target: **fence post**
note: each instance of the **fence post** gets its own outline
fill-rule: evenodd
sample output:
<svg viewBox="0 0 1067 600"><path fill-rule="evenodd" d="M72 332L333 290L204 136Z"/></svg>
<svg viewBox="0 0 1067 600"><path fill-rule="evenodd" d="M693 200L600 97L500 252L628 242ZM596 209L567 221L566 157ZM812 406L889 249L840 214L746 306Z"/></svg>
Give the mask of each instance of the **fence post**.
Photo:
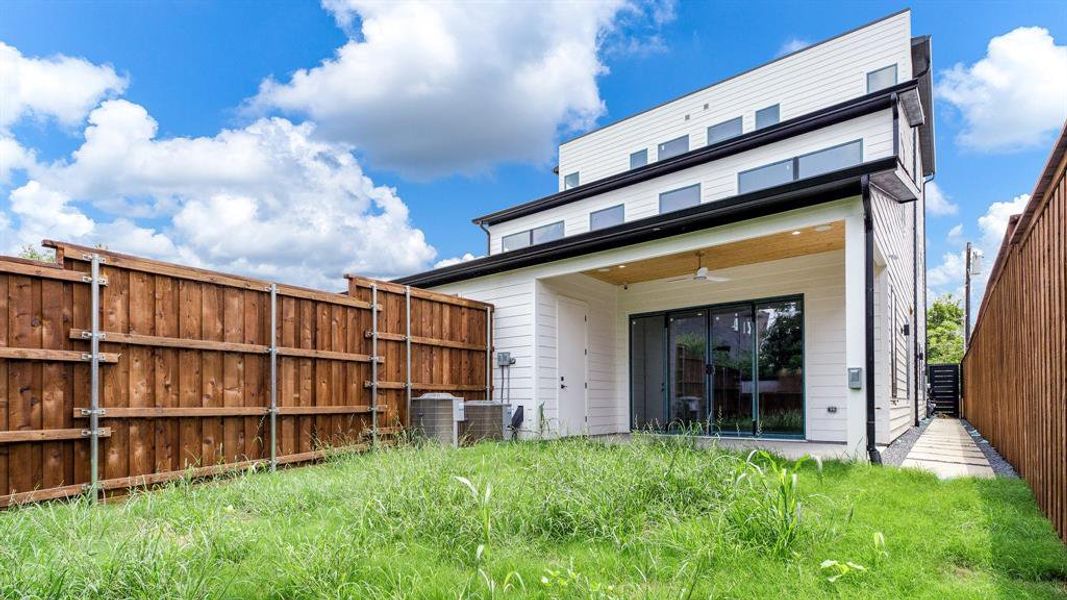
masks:
<svg viewBox="0 0 1067 600"><path fill-rule="evenodd" d="M278 412L277 399L277 309L277 284L272 282L269 288L270 296L270 343L269 347L270 377L270 470L275 472L277 465L277 416Z"/></svg>
<svg viewBox="0 0 1067 600"><path fill-rule="evenodd" d="M412 389L411 366L412 362L411 306L411 290L410 286L405 286L405 347L406 355L405 378L405 395L406 409L405 408L406 421L405 426L410 429L411 425L411 417L410 413L411 407Z"/></svg>
<svg viewBox="0 0 1067 600"><path fill-rule="evenodd" d="M90 405L88 413L89 421L90 447L90 490L94 501L99 499L99 418L103 411L100 408L100 352L99 343L102 336L100 327L101 281L100 264L105 261L99 254L93 253L88 256L91 266L90 347Z"/></svg>
<svg viewBox="0 0 1067 600"><path fill-rule="evenodd" d="M492 376L492 322L491 309L488 305L485 310L486 322L486 349L485 380L486 400L492 400L491 378Z"/></svg>
<svg viewBox="0 0 1067 600"><path fill-rule="evenodd" d="M372 445L376 449L378 446L378 410L377 406L378 392L378 296L378 289L376 283L372 283L371 287L372 295L371 301L372 307L372 338L371 361L371 377L372 381L371 392Z"/></svg>

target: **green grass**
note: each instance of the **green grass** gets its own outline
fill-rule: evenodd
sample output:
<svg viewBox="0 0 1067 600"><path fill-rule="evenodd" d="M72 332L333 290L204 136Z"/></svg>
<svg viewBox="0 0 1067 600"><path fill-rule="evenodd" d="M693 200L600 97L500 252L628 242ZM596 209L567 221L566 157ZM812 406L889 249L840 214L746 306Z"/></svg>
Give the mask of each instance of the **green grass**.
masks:
<svg viewBox="0 0 1067 600"><path fill-rule="evenodd" d="M582 440L479 446L456 451L430 447L407 447L361 455L338 456L322 465L275 473L253 473L205 484L182 483L118 503L96 506L84 501L27 507L0 513L0 597L159 598L245 597L250 598L799 598L1046 598L1067 596L1067 551L1038 510L1025 482L1004 479L940 481L925 473L836 462L795 466L769 457L696 449L684 438L661 440L642 437L628 445L608 446Z"/></svg>

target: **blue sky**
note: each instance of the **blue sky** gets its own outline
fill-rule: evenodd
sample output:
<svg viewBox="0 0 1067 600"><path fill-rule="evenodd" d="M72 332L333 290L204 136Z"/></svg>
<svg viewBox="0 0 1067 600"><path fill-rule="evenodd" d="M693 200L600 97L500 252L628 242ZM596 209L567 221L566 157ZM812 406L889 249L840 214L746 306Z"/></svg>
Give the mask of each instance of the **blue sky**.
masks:
<svg viewBox="0 0 1067 600"><path fill-rule="evenodd" d="M773 58L789 43L818 41L903 8L898 2L810 3L659 2L635 7L557 5L502 11L485 4L435 12L419 6L388 10L334 0L316 2L7 2L0 17L0 40L26 61L66 56L101 71L67 78L86 89L79 107L27 100L0 118L0 134L18 143L0 162L0 240L6 252L37 235L104 241L115 248L318 285L330 285L344 269L389 276L429 267L443 259L484 252L484 234L469 222L471 217L556 191L552 142L658 103ZM959 266L953 259L968 238L989 249L998 225L1019 203L990 208L1029 192L1047 154L1052 133L1067 115L1067 94L1047 67L1066 68L1067 9L1063 3L968 3L920 3L912 6L912 33L933 35L937 103L938 189L956 209L954 214L931 215L929 225L930 282L939 292L958 288ZM531 94L519 75L557 48L577 48L543 95ZM314 69L346 45L365 53L348 72L314 73L299 83L291 79L295 70ZM1044 98L1043 105L1024 108L982 74L1002 69L1022 83L1027 97ZM1026 114L1007 133L981 121L989 111ZM1003 38L1004 51L991 57L990 41L1023 27L1048 31ZM442 29L455 33L466 49L436 39ZM460 88L439 93L441 73ZM380 47L377 54L355 47L370 40ZM396 101L399 89L415 98ZM363 28L377 22L378 35ZM87 128L97 134L89 148Z"/></svg>

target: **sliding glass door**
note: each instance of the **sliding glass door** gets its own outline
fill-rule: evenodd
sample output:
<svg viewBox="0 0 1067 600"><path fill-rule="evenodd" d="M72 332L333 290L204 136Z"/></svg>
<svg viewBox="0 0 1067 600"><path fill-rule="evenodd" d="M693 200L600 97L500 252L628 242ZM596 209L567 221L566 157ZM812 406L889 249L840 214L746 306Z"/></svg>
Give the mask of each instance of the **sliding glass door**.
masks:
<svg viewBox="0 0 1067 600"><path fill-rule="evenodd" d="M804 436L803 331L803 311L800 297L751 301L650 314L631 317L630 354L632 425L634 429L742 436L762 435L800 437Z"/></svg>
<svg viewBox="0 0 1067 600"><path fill-rule="evenodd" d="M754 411L753 349L754 331L753 313L751 305L738 306L712 309L710 322L711 356L711 399L713 410L710 421L711 432L726 435L750 435L754 433L755 424Z"/></svg>

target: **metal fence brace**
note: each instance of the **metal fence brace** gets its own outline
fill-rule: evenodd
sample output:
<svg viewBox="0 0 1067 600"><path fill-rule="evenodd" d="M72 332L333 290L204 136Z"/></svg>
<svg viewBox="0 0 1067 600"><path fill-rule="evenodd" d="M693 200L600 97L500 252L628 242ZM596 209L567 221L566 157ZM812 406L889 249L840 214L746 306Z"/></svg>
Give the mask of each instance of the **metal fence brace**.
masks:
<svg viewBox="0 0 1067 600"><path fill-rule="evenodd" d="M406 358L405 375L406 427L411 427L412 374L411 366L412 362L411 304L411 290L410 286L405 286L405 342Z"/></svg>
<svg viewBox="0 0 1067 600"><path fill-rule="evenodd" d="M90 453L90 492L94 500L98 499L99 477L99 441L100 435L99 418L103 411L100 408L100 361L101 357L99 343L102 336L100 324L101 288L101 279L100 266L105 261L97 252L85 257L89 259L91 264L91 271L90 294L91 298L90 315L90 406L88 412L89 421Z"/></svg>
<svg viewBox="0 0 1067 600"><path fill-rule="evenodd" d="M270 470L275 471L277 467L277 417L278 413L277 398L277 284L272 282L269 288L270 296L270 343L269 347L270 363L270 406L269 410L270 416Z"/></svg>
<svg viewBox="0 0 1067 600"><path fill-rule="evenodd" d="M372 309L372 323L371 376L372 385L371 392L372 445L376 448L378 447L378 409L377 405L378 395L378 314L379 310L378 303L378 289L376 283L371 286L372 297L371 301Z"/></svg>

